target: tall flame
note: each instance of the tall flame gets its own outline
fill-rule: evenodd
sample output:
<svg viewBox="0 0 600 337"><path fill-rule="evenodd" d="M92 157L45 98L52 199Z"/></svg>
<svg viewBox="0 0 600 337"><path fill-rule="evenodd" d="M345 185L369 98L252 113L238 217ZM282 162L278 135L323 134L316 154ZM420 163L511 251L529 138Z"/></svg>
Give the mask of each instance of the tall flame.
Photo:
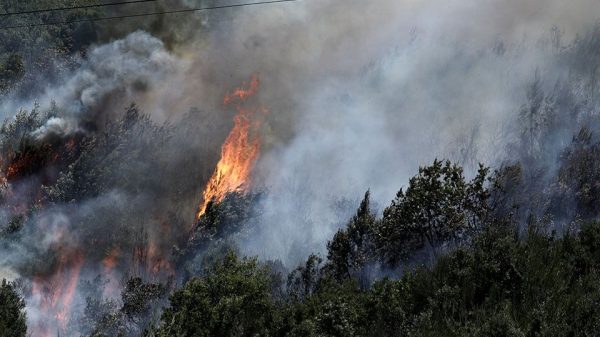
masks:
<svg viewBox="0 0 600 337"><path fill-rule="evenodd" d="M245 83L240 87L231 92L226 94L223 101L224 105L234 104L238 112L234 119L234 126L221 148L221 157L213 174L203 192L203 198L197 214L198 219L206 212L208 204L212 201L217 203L222 201L227 193L247 190L250 183L250 175L255 162L260 154L260 140L257 135L260 124L260 115L266 113L266 108L243 108L244 103L258 92L260 82L257 75L253 75L249 83Z"/></svg>
<svg viewBox="0 0 600 337"><path fill-rule="evenodd" d="M50 337L54 336L56 332L65 331L70 317L70 310L73 302L81 271L85 260L81 251L61 247L58 250L58 264L56 272L48 278L46 277L38 276L34 279L32 292L37 303L39 309L44 317L37 322L37 326L34 326L33 336L46 337ZM44 321L52 318L55 322Z"/></svg>

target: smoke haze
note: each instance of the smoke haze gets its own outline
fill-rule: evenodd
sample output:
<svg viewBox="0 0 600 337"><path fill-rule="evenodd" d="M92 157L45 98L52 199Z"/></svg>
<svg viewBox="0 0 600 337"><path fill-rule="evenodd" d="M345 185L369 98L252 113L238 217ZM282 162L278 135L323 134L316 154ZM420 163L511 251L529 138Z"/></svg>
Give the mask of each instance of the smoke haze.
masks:
<svg viewBox="0 0 600 337"><path fill-rule="evenodd" d="M86 58L78 59L78 68L46 86L47 90L33 102L10 97L1 103L4 115L14 114L22 107L61 111L31 133L37 139L102 133L107 122L117 122L125 108L134 102L157 125L175 125L175 137L155 140L132 133L122 147L133 154L127 162L111 163L119 174L111 189L84 200L60 200L28 220L28 242L13 242L0 248L0 277L34 279L42 258L57 248L80 252L94 243L100 251L81 268L81 274L90 280L103 270L101 262L112 249L118 246L123 261L136 261L136 244L153 242L161 255L169 255L193 222L202 189L215 166L222 143L232 125L233 110L221 104L224 94L257 74L262 84L255 101L270 110L261 129L262 154L253 171L255 189L267 190L255 207L261 211L251 230L237 237L240 249L245 254L280 260L291 269L313 252L325 253L327 242L358 205L358 199L369 189L376 205L386 205L417 170L435 158L449 158L462 164L471 175L479 162L499 167L519 136L519 111L527 101L527 90L538 73L543 90L551 91L562 79L576 77L585 82L585 71L575 69L576 57L569 58L569 46L595 26L597 1L530 0L526 1L304 0L297 2L193 14L192 24L177 28L190 37L183 45L140 30L105 44L92 46ZM565 122L565 131L556 136L556 153L570 140L576 127ZM166 145L160 152L146 153L139 149L154 141ZM121 262L114 277L121 279L135 263ZM30 320L36 324L45 319L29 305ZM70 305L82 305L86 295L80 292ZM139 180L143 190L120 185ZM169 219L172 227L167 232L162 224ZM588 100L591 114L597 102ZM3 210L3 218L8 221L9 210ZM191 7L201 2L187 1ZM39 304L34 296L29 303Z"/></svg>

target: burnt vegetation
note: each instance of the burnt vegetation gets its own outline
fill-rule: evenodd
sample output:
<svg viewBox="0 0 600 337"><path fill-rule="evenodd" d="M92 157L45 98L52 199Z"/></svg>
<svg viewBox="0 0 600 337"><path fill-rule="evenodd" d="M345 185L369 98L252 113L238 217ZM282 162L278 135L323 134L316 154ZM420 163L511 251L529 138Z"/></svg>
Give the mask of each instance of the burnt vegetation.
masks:
<svg viewBox="0 0 600 337"><path fill-rule="evenodd" d="M137 336L153 337L208 336L596 336L600 328L600 124L597 115L597 71L600 27L558 51L558 62L570 67L571 74L553 86L544 86L543 75L537 72L523 96L526 101L517 113L519 127L504 163L494 170L482 164L472 175L450 160L438 160L421 167L383 210L373 210L370 191L366 191L355 212L328 241L325 255L311 254L304 263L290 271L279 262L241 256L236 242L250 235L260 220L262 191L228 194L221 203L210 203L201 218L193 220L202 183L208 180L218 156L215 138L202 136L203 113L193 109L179 122L158 124L133 104L118 114L119 118L66 137L54 135L41 138L34 133L51 118L65 114L58 106L50 111L22 110L0 127L1 200L9 211L3 211L0 226L0 244L7 252L21 244L42 255L35 243L43 238L34 220L50 209L72 214L70 229L78 235L78 246L91 250L86 259L100 263L118 248L125 273L120 275L118 296L106 297L102 291L108 281L101 275L85 284L87 297L80 313L64 330L88 337ZM0 93L36 92L32 75L44 68L43 75L51 78L56 72L45 63L55 57L68 65L75 53L85 54L86 46L116 32L100 31L88 23L49 30L48 36L38 36L35 30L16 36L0 32ZM27 336L24 295L33 291L23 284L4 281L0 284L0 337ZM18 273L32 277L50 265L61 265L58 257L44 255L17 266ZM96 218L85 203L111 196L98 205L104 217ZM28 50L39 39L53 46L35 54ZM154 246L150 232L162 236ZM2 5L7 12L21 8ZM95 9L86 15L100 15ZM110 194L117 185L120 192Z"/></svg>

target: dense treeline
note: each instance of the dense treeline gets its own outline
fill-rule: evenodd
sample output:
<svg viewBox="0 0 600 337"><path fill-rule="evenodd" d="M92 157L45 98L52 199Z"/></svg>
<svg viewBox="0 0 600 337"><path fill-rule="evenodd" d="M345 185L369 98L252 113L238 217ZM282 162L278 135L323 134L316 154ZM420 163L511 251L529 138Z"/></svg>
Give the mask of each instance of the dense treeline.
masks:
<svg viewBox="0 0 600 337"><path fill-rule="evenodd" d="M233 251L226 252L214 262L207 263L202 275L193 277L173 293L156 329L148 331L146 335L165 336L519 336L595 336L600 320L598 305L600 298L600 223L593 221L576 224L564 233L557 234L548 222L531 219L523 229L508 217L493 217L492 202L480 203L492 194L482 184L487 170L483 169L473 181L465 182L457 166L436 161L432 166L424 167L379 219L370 210L368 193L345 229L340 230L329 244L327 259L312 255L304 265L287 275L275 264L237 256ZM412 267L406 267L399 278L383 276L386 271L392 271L399 261L388 257L404 242L407 247L402 256L412 256ZM408 214L436 214L414 224L409 217L393 218L392 212ZM392 228L398 233L377 244L377 232ZM431 224L431 219L444 219L443 223ZM111 336L107 333L93 336Z"/></svg>
<svg viewBox="0 0 600 337"><path fill-rule="evenodd" d="M370 210L370 197L368 191L355 215L329 242L327 259L312 254L304 264L288 274L276 263L241 257L228 248L226 227L239 225L248 206L239 195L230 197L222 204L212 206L206 217L199 221L199 241L222 249L203 249L202 270L170 295L168 305L159 320L143 322L146 336L511 336L553 336L594 335L600 321L600 312L597 305L600 298L600 223L593 221L574 223L565 232L557 233L551 222L530 218L524 227L514 221L514 213L505 213L505 172L499 171L489 176L489 170L483 167L471 182L463 177L461 168L448 162L435 161L432 165L422 168L379 218ZM115 336L114 323L109 318L121 315L131 296L129 287L123 291L123 307L106 313L96 321L95 336ZM144 308L156 298L156 292L142 291L135 305Z"/></svg>
<svg viewBox="0 0 600 337"><path fill-rule="evenodd" d="M305 264L286 276L273 264L261 264L256 259L239 258L232 251L209 267L200 278L194 277L172 295L170 305L163 314L156 336L217 336L221 335L310 336L549 336L595 335L600 321L598 308L599 282L600 223L593 221L574 222L562 232L547 218L537 220L531 215L523 226L517 220L518 207L513 202L518 167L509 167L491 174L483 166L474 180L466 181L460 168L448 162L435 161L431 166L423 167L378 219L372 212L368 192L355 215L329 242L327 259L312 255ZM593 206L587 216L597 217L598 208ZM583 180L590 177L582 172L578 177ZM572 166L575 162L566 160L564 166ZM581 133L574 141L574 147L580 141ZM568 149L562 158L568 157L572 150Z"/></svg>
<svg viewBox="0 0 600 337"><path fill-rule="evenodd" d="M289 273L280 264L237 256L231 236L245 231L253 215L251 208L260 194L231 194L221 204L212 204L197 224L194 239L178 252L181 267L187 271L179 287L132 278L125 284L119 301L90 296L81 322L82 332L89 336L240 336L244 335L281 336L409 336L469 335L480 336L522 336L593 335L598 327L600 223L594 221L600 209L589 191L597 185L597 171L594 165L600 158L593 132L584 127L561 154L556 179L561 182L537 197L546 208L545 216L538 217L527 209L529 200L523 196L532 183L526 178L527 167L520 165L505 166L494 172L482 166L471 180L465 177L461 167L448 161L436 161L422 168L379 216L370 207L370 193L366 193L355 214L330 240L325 257L313 255L301 266ZM126 189L156 190L156 195L164 194L165 189L144 175L132 180L113 173L124 169L124 156L156 151L169 142L169 127L156 126L132 106L117 123L108 125L103 135L81 139L79 147L71 149L73 157L53 184L42 189L48 203L67 203L94 197L106 186L117 184ZM23 136L40 125L45 116L34 111L21 113L18 118L2 128L4 157L34 155L39 163L51 159L55 144L40 148L23 141ZM2 320L17 325L13 328L25 332L23 303L11 285L4 284L2 290L10 299L2 302ZM3 227L3 236L14 239L25 225L21 217ZM115 231L127 245L127 226ZM571 219L561 227L556 219ZM97 158L103 158L103 166L98 165ZM90 241L98 235L91 232Z"/></svg>
<svg viewBox="0 0 600 337"><path fill-rule="evenodd" d="M241 258L230 252L205 271L204 277L193 278L170 296L170 303L162 315L160 327L148 336L362 336L366 335L391 336L594 336L598 328L600 292L600 222L587 222L560 237L548 230L544 223L531 222L524 232L507 223L489 223L469 242L443 255L430 267L420 266L408 271L400 279L384 278L365 288L357 278L338 279L334 271L339 267L331 259L323 263L319 257L314 256L287 277L255 259ZM147 314L148 305L163 293L160 285L145 285L135 280L129 282L123 293L124 305L117 311L124 317ZM0 323L25 331L23 305L9 285L3 284L2 291L3 297ZM114 311L97 316L95 336L116 336ZM97 315L102 303L96 303L98 308L88 306L88 315ZM5 336L19 336L11 333Z"/></svg>
<svg viewBox="0 0 600 337"><path fill-rule="evenodd" d="M422 168L379 216L371 209L368 191L355 214L329 241L326 258L314 255L289 274L278 262L266 262L238 256L229 236L245 231L257 195L230 194L221 204L212 204L196 225L196 235L179 254L180 263L187 272L179 289L172 284L148 283L139 278L129 279L119 301L90 297L81 322L82 332L89 336L365 336L553 336L594 335L600 322L599 301L600 223L590 220L598 217L598 208L593 191L598 182L595 166L600 159L593 133L584 127L562 153L556 179L561 183L537 196L546 207L545 217L537 217L527 210L524 192L532 186L526 177L527 168L520 165L506 166L492 173L483 166L471 180L465 178L461 167L448 161L436 161ZM108 125L103 136L82 138L77 149L71 149L73 156L52 185L42 189L48 203L65 203L96 196L103 187L117 184L126 189L156 189L157 196L165 190L143 175L134 181L111 173L123 170L124 156L159 150L169 139L169 127L158 127L132 106L117 123ZM23 135L39 126L44 117L35 112L21 112L16 120L2 127L4 157L34 155L39 164L51 159L54 145L40 148L22 141ZM8 298L2 301L0 321L13 336L25 333L23 302L10 284L3 283L2 294ZM3 235L9 238L17 234L24 225L18 217L4 227ZM126 237L128 228L124 227L111 234ZM552 220L571 218L563 228ZM15 139L22 140L17 148L11 147ZM103 167L95 161L103 158Z"/></svg>
<svg viewBox="0 0 600 337"><path fill-rule="evenodd" d="M502 224L490 225L469 244L441 257L431 268L418 267L397 280L387 278L376 282L370 288L363 288L356 280L350 279L340 282L318 265L319 259L314 257L290 276L285 288L281 282L281 278L255 260L239 259L232 253L216 264L204 278L195 278L171 296L171 304L162 317L162 325L157 332L159 336L398 336L592 336L596 334L600 320L598 305L600 286L598 270L600 223L592 222L583 225L578 233L568 233L561 238L547 233L537 224L531 224L521 240L516 228Z"/></svg>

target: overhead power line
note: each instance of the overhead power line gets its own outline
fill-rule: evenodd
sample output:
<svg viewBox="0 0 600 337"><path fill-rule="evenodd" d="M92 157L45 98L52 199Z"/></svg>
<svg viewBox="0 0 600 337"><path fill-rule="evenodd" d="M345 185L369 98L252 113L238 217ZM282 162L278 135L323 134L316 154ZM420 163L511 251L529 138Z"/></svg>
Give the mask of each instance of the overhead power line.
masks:
<svg viewBox="0 0 600 337"><path fill-rule="evenodd" d="M203 7L174 10L163 11L143 13L124 15L120 15L104 17L80 19L76 20L64 21L48 22L36 24L28 24L0 27L0 30L23 28L29 28L47 26L63 25L68 24L88 22L103 21L120 19L142 17L161 15L185 13L214 10L232 8L236 8L254 6L283 3L296 2L301 0L271 0L269 1L262 1L256 2L225 5Z"/></svg>
<svg viewBox="0 0 600 337"><path fill-rule="evenodd" d="M67 7L61 7L42 9L29 10L25 11L13 12L0 13L0 17L17 15L32 14L61 11L82 9L99 8L101 7L116 6L131 4L138 4L140 3L155 2L159 0L131 0L129 1L125 1L110 3L92 4L86 5L82 5Z"/></svg>

